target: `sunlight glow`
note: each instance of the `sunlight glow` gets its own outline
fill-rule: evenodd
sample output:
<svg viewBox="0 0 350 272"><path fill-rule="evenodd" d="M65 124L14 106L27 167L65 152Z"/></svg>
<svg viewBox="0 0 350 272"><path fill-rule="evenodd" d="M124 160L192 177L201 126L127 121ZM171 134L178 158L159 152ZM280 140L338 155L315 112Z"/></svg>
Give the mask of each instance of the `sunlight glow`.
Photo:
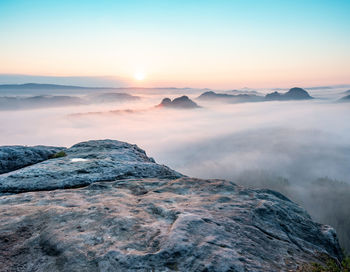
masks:
<svg viewBox="0 0 350 272"><path fill-rule="evenodd" d="M141 72L138 72L134 74L134 79L140 81L145 79L145 74Z"/></svg>

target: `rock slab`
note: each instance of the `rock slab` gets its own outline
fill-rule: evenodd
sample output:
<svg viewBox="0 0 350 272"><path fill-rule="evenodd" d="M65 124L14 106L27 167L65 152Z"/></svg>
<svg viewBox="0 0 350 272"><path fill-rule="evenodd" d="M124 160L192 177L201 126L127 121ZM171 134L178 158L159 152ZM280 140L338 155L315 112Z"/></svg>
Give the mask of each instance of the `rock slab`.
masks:
<svg viewBox="0 0 350 272"><path fill-rule="evenodd" d="M58 152L66 148L58 147L36 146L32 147L22 146L0 146L0 174L1 174L13 171L48 159L53 155Z"/></svg>
<svg viewBox="0 0 350 272"><path fill-rule="evenodd" d="M183 176L171 169L163 165L159 165L151 158L147 157L146 153L135 145L113 140L96 140L77 144L65 150L67 156L59 158L44 161L6 174L0 175L0 193L16 193L30 191L49 190L67 188L74 188L88 185L95 182L116 180L134 177L145 178L177 178Z"/></svg>
<svg viewBox="0 0 350 272"><path fill-rule="evenodd" d="M13 184L15 178L9 174L0 175L3 187L5 182L14 191L19 186L18 191L32 191L0 196L0 272L27 271L70 271L104 271L219 271L294 271L311 261L322 262L324 255L341 261L342 255L334 228L314 222L303 209L279 193L273 191L247 189L225 180L208 180L185 177L167 167L157 164L136 146L116 141L86 141L67 149L67 157L50 160L11 172L19 181ZM77 182L80 188L63 188L62 184L69 185L69 177L88 179L86 183Z"/></svg>

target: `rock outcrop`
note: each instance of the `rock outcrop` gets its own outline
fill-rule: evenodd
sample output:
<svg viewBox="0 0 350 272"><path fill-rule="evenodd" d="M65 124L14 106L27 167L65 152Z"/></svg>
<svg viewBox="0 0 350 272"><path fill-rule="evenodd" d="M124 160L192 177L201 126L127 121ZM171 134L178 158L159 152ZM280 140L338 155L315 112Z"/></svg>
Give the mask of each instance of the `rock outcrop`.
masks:
<svg viewBox="0 0 350 272"><path fill-rule="evenodd" d="M24 193L0 196L0 271L176 271L294 271L305 263L313 261L322 263L324 255L340 261L342 255L335 232L331 227L315 223L303 209L275 191L246 189L229 181L188 178L164 166L157 164L136 146L116 141L106 140L80 143L66 150L67 156L42 162L1 176L1 188L11 188L12 192L33 191ZM78 188L66 188L67 183L84 187ZM75 177L78 182L66 182ZM37 191L56 189L52 191Z"/></svg>
<svg viewBox="0 0 350 272"><path fill-rule="evenodd" d="M266 95L265 98L267 100L302 100L313 99L306 90L305 90L301 88L295 87L293 88L292 88L287 92L283 94L282 94L278 92L274 92Z"/></svg>
<svg viewBox="0 0 350 272"><path fill-rule="evenodd" d="M66 148L57 147L37 146L32 147L20 146L0 146L0 174L6 173L15 170L22 168L26 166L34 164L48 159L56 153Z"/></svg>
<svg viewBox="0 0 350 272"><path fill-rule="evenodd" d="M101 141L90 141L77 144L65 150L67 156L51 160L47 160L40 163L17 170L6 174L0 175L0 193L14 193L30 191L49 190L64 188L74 188L88 185L95 182L102 181L109 181L128 178L177 178L183 176L165 166L155 163L153 159L147 157L145 152L137 146L122 142L110 140L103 140Z"/></svg>
<svg viewBox="0 0 350 272"><path fill-rule="evenodd" d="M164 98L160 104L157 107L173 108L178 109L189 109L198 108L200 107L187 96L182 96L172 100L168 98Z"/></svg>

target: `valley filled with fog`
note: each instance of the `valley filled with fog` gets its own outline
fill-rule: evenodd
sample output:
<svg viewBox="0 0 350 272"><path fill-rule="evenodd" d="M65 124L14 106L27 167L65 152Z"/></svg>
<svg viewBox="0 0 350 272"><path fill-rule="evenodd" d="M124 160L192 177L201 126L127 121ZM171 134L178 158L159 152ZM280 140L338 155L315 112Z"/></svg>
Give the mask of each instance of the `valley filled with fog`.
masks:
<svg viewBox="0 0 350 272"><path fill-rule="evenodd" d="M188 176L204 178L222 178L256 188L267 188L279 191L303 206L315 220L335 227L341 240L341 245L350 251L350 122L346 122L350 114L350 102L341 102L341 98L346 96L350 86L338 86L334 87L305 88L314 99L306 100L243 101L201 100L197 98L207 89L180 89L172 88L146 89L140 88L110 89L106 88L92 89L56 90L48 87L41 89L0 91L0 145L37 145L70 146L81 141L95 139L114 139L136 144L143 149L159 163L164 164ZM155 107L166 97L173 99L182 95L186 95L201 107L190 109ZM236 91L214 91L223 94L242 94L255 95L259 98L276 90L268 89L244 89ZM284 93L289 89L277 91Z"/></svg>

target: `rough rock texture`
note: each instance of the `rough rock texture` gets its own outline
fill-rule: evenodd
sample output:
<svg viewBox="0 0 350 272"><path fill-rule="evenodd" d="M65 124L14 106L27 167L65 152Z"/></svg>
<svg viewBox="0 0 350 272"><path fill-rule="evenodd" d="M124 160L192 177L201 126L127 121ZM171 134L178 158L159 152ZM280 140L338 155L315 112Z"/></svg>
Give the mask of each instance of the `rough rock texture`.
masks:
<svg viewBox="0 0 350 272"><path fill-rule="evenodd" d="M90 141L78 144L67 150L68 156L47 161L15 171L11 174L0 175L2 186L11 184L13 192L16 187L37 190L56 188L52 184L62 188L70 177L76 177L79 185L90 184L86 187L32 192L0 196L0 271L54 271L230 271L294 271L306 262L315 261L322 262L325 255L340 261L342 256L336 234L331 227L315 223L305 211L279 193L267 190L256 190L246 189L226 180L207 180L184 177L176 178L179 174L164 166L158 165L136 146L116 141ZM99 176L106 177L109 181L96 182ZM79 182L86 179L86 183Z"/></svg>
<svg viewBox="0 0 350 272"><path fill-rule="evenodd" d="M199 108L199 106L194 102L186 96L183 96L176 98L173 100L172 100L168 98L164 98L160 104L159 103L158 107L173 108L180 109L184 109Z"/></svg>
<svg viewBox="0 0 350 272"><path fill-rule="evenodd" d="M61 150L65 149L65 148L58 147L36 146L32 147L20 146L0 146L0 174L6 173L30 165L49 159L53 155Z"/></svg>
<svg viewBox="0 0 350 272"><path fill-rule="evenodd" d="M251 271L280 271L295 270L297 266L309 261L316 261L323 253L338 259L341 254L334 229L313 222L305 211L278 193L265 190L251 190L240 187L231 182L222 180L205 180L189 178L182 178L177 180L137 179L96 183L82 189L59 190L48 192L34 192L0 197L0 271Z"/></svg>
<svg viewBox="0 0 350 272"><path fill-rule="evenodd" d="M156 164L153 159L147 157L145 152L141 149L134 145L118 141L108 140L101 140L99 141L90 141L77 144L65 150L67 156L46 161L5 174L0 175L0 193L15 193L28 191L49 190L64 188L72 188L85 186L98 181L107 181L120 179L124 179L130 177L138 177L177 178L183 176L163 165Z"/></svg>

